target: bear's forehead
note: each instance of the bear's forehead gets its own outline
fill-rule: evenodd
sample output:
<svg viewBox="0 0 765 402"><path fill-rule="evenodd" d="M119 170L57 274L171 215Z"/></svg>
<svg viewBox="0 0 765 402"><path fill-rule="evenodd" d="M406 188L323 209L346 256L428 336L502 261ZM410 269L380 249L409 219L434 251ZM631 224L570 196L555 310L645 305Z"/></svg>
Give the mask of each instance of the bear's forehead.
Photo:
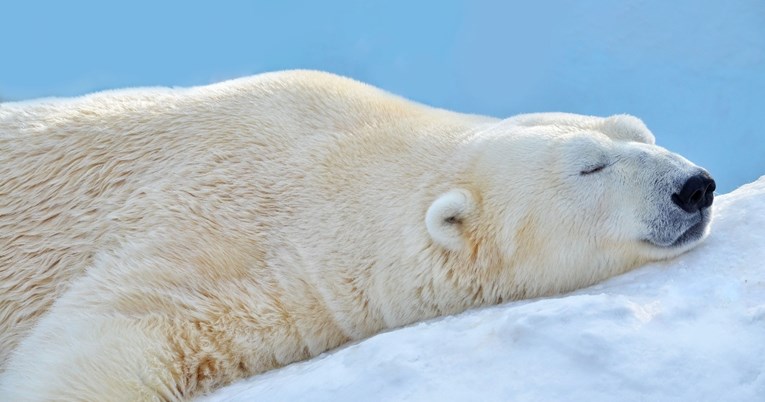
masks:
<svg viewBox="0 0 765 402"><path fill-rule="evenodd" d="M655 144L655 137L639 118L629 115L616 115L608 117L601 117L563 113L537 113L535 114L519 115L502 121L497 128L504 128L513 131L527 131L539 135L554 137L573 134L586 134L597 137L601 134L614 141L638 142L648 144Z"/></svg>

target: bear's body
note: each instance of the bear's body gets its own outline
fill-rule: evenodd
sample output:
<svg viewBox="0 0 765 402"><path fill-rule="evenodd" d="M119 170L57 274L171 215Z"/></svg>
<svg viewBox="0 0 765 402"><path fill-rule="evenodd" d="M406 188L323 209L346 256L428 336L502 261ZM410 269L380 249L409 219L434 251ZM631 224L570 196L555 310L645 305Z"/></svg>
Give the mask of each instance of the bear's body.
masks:
<svg viewBox="0 0 765 402"><path fill-rule="evenodd" d="M668 246L662 243L665 230L643 222L643 217L677 212L649 212L652 189L614 198L605 193L637 174L639 159L649 155L669 160L655 175L679 173L666 180L668 199L698 167L653 145L651 135L638 120L624 116L607 119L561 114L520 116L506 121L439 110L413 103L351 80L323 73L298 71L268 74L203 87L177 90L157 89L106 92L72 100L0 105L0 371L0 394L6 399L82 398L88 400L182 399L201 394L230 381L313 356L342 344L412 322L506 300L549 295L582 287L654 259L671 257L693 246L706 233L707 213L690 239ZM570 138L597 142L623 160L598 179L588 172L562 172L578 158L570 155ZM599 180L580 198L572 180ZM641 156L629 160L622 148ZM619 205L639 212L612 211Z"/></svg>

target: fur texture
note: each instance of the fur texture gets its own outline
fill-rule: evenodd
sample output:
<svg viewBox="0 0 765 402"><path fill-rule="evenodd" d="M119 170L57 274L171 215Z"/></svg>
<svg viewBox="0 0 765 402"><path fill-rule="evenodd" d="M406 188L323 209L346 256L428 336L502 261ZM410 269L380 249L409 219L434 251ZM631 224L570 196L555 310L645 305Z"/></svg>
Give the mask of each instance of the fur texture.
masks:
<svg viewBox="0 0 765 402"><path fill-rule="evenodd" d="M652 134L633 116L602 118L564 114L525 115L504 120L453 113L416 104L354 81L320 72L294 71L268 74L190 89L149 89L103 92L75 99L0 104L0 395L6 400L82 399L89 400L178 400L196 396L237 379L297 361L384 330L478 306L569 291L629 270L646 261L674 256L696 245L705 235L709 216L685 217L669 199L689 176L702 170L691 163L654 145ZM705 229L681 244L665 245L678 238L699 220Z"/></svg>

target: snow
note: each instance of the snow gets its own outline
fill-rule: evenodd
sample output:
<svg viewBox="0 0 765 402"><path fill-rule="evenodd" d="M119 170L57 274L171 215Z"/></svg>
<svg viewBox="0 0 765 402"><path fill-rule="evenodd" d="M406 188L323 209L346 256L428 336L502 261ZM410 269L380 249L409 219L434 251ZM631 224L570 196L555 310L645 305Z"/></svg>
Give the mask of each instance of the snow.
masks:
<svg viewBox="0 0 765 402"><path fill-rule="evenodd" d="M765 175L757 181L716 199L712 236L699 247L675 260L649 265L597 285L559 297L509 303L442 318L385 333L312 359L235 383L201 400L208 401L527 401L765 401L765 265Z"/></svg>

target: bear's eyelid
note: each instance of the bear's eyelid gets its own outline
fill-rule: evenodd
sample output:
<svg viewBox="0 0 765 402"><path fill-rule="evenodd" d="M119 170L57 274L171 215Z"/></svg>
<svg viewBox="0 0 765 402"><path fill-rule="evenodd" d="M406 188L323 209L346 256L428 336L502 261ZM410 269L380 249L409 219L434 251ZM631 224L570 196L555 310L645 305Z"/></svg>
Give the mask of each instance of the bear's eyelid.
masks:
<svg viewBox="0 0 765 402"><path fill-rule="evenodd" d="M610 163L603 163L599 164L594 166L595 167L585 169L580 172L580 175L586 175L598 172L611 165Z"/></svg>

